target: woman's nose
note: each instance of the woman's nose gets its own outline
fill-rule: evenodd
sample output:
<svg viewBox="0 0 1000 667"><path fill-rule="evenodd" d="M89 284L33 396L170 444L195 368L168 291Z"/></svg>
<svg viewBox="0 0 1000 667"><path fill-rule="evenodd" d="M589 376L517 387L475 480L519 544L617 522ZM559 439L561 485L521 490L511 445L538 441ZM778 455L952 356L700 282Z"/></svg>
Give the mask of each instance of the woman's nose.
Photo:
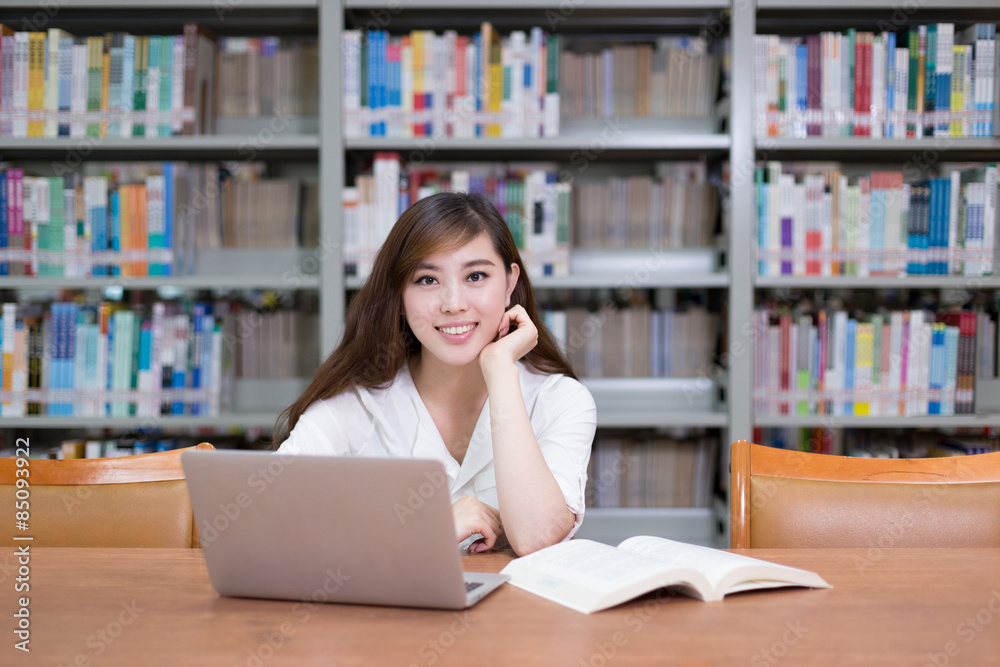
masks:
<svg viewBox="0 0 1000 667"><path fill-rule="evenodd" d="M467 300L464 289L459 286L451 285L446 285L441 291L441 308L446 312L463 312L467 307Z"/></svg>

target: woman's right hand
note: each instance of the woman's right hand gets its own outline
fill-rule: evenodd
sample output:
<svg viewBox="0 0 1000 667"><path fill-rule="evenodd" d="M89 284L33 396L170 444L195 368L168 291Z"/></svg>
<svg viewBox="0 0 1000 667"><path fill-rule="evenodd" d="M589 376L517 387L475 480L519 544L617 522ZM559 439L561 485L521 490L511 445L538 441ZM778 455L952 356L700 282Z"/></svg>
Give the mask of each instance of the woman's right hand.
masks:
<svg viewBox="0 0 1000 667"><path fill-rule="evenodd" d="M453 505L453 512L455 523L458 543L477 533L484 537L469 545L468 550L475 553L489 550L494 546L502 531L498 510L482 502L474 496L467 495L459 498Z"/></svg>

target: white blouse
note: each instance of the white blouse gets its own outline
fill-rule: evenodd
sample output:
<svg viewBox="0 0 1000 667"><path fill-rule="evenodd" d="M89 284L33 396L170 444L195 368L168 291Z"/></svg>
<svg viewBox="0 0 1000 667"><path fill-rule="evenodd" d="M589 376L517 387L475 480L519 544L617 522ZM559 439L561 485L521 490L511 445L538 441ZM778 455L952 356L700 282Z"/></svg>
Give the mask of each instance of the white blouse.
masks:
<svg viewBox="0 0 1000 667"><path fill-rule="evenodd" d="M405 364L390 386L381 390L356 387L330 398L315 402L303 413L288 437L279 449L279 453L383 457L405 457L434 459L443 462L449 480L452 503L465 495L470 495L498 509L488 398L480 414L466 454L461 465L450 453L417 391L408 368ZM566 539L572 536L582 523L585 509L584 495L589 457L596 428L596 406L591 394L580 382L561 374L540 374L521 362L517 362L521 389L531 424L542 454L562 491L568 508L576 517L574 526Z"/></svg>

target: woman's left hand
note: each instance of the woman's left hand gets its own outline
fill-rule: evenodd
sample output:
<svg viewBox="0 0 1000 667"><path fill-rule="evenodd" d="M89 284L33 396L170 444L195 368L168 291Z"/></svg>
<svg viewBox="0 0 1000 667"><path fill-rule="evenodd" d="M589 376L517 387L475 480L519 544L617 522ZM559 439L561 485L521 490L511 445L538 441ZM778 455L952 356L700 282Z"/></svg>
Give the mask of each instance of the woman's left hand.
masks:
<svg viewBox="0 0 1000 667"><path fill-rule="evenodd" d="M536 346L538 339L538 330L529 317L522 305L515 305L503 314L495 340L484 347L479 356L480 365L484 370L493 363L497 361L508 361L513 364Z"/></svg>

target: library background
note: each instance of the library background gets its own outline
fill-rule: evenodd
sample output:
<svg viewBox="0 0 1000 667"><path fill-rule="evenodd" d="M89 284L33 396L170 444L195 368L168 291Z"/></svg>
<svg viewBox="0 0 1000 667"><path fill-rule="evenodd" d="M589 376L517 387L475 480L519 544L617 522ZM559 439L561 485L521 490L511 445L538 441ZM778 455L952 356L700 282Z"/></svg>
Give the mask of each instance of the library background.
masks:
<svg viewBox="0 0 1000 667"><path fill-rule="evenodd" d="M0 444L8 456L17 437L30 437L35 454L66 458L129 455L210 441L218 447L269 448L271 426L341 337L346 306L370 270L372 256L401 210L421 197L443 190L480 191L495 202L512 228L552 330L599 405L583 536L614 543L629 535L650 534L715 546L728 544L728 447L738 437L780 447L859 456L948 456L997 450L1000 407L997 349L1000 280L995 269L1000 121L999 5L994 0L821 2L696 0L551 2L532 0L241 0L156 0L139 8L123 0L12 1L0 8Z"/></svg>

